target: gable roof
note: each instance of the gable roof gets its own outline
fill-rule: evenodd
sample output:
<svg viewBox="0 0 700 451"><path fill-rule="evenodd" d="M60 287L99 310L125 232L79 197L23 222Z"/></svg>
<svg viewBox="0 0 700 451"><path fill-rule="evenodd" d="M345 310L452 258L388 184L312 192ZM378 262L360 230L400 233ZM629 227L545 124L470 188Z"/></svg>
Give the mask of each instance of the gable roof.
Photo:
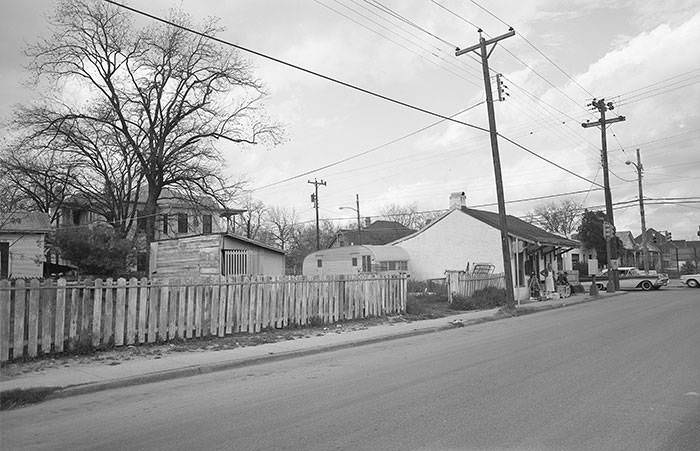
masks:
<svg viewBox="0 0 700 451"><path fill-rule="evenodd" d="M252 239L248 238L244 236L235 234L228 232L222 232L221 234L224 236L254 245L255 246L259 247L275 252L285 255L285 251L281 249L271 245Z"/></svg>
<svg viewBox="0 0 700 451"><path fill-rule="evenodd" d="M43 212L28 212L18 212L2 215L0 215L0 233L7 232L32 233L48 233L51 229L50 220L48 214Z"/></svg>
<svg viewBox="0 0 700 451"><path fill-rule="evenodd" d="M384 245L411 234L415 233L416 231L407 227L400 223L393 221L377 220L365 228L361 229L361 238L358 234L357 229L343 229L338 232L343 234L344 240L348 243L352 243L356 244L360 242L364 245ZM337 235L330 244L331 246L337 241L338 237Z"/></svg>
<svg viewBox="0 0 700 451"><path fill-rule="evenodd" d="M509 235L541 244L562 247L579 247L581 242L553 234L511 215L507 215L506 220ZM472 209L465 207L461 207L461 209L450 210L420 230L410 235L394 241L392 244L397 244L421 233L422 233L447 216L457 211L470 216L494 228L499 229L499 214L494 212Z"/></svg>

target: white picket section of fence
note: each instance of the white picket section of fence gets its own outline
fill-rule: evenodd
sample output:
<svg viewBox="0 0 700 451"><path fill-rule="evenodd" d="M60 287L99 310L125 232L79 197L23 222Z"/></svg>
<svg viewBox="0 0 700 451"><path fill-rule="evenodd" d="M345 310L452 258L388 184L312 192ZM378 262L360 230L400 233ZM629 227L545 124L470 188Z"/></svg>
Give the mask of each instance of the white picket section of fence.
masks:
<svg viewBox="0 0 700 451"><path fill-rule="evenodd" d="M110 279L87 282L48 281L0 280L0 361L63 352L78 352L86 349L168 341L176 338L189 339L196 337L220 336L243 332L254 333L266 329L305 325L311 323L329 324L338 321L405 312L407 275L369 275L306 277L299 276L271 277L230 276L226 278L201 280Z"/></svg>
<svg viewBox="0 0 700 451"><path fill-rule="evenodd" d="M505 288L504 274L492 274L488 275L478 274L470 274L463 271L445 271L448 296L448 302L452 303L454 294L465 297L471 296L477 291L488 287Z"/></svg>

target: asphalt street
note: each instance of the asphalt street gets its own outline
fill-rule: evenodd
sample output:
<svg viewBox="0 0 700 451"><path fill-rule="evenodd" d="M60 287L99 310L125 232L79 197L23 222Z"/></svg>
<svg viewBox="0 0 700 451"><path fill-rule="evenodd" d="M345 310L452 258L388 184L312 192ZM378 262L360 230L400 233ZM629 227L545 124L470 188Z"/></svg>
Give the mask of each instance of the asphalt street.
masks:
<svg viewBox="0 0 700 451"><path fill-rule="evenodd" d="M1 449L281 449L300 450L363 449L386 450L491 449L631 449L700 449L700 289L663 289L657 292L635 293L536 314L431 334L205 375L66 398L0 413Z"/></svg>

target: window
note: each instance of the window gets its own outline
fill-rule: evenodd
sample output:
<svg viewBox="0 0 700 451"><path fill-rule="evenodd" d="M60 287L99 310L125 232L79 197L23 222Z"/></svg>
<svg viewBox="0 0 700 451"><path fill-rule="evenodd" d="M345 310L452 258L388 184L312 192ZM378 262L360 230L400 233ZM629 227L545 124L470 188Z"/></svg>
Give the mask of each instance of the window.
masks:
<svg viewBox="0 0 700 451"><path fill-rule="evenodd" d="M80 225L81 210L72 210L72 220L74 225Z"/></svg>
<svg viewBox="0 0 700 451"><path fill-rule="evenodd" d="M396 263L395 261L392 261L388 262L388 270L396 270Z"/></svg>
<svg viewBox="0 0 700 451"><path fill-rule="evenodd" d="M402 261L398 262L398 269L401 271L407 271L407 261Z"/></svg>
<svg viewBox="0 0 700 451"><path fill-rule="evenodd" d="M9 272L9 242L0 242L0 279L4 279L8 278ZM9 299L8 301L8 307L9 305Z"/></svg>
<svg viewBox="0 0 700 451"><path fill-rule="evenodd" d="M212 232L212 215L203 215L202 220L202 230L203 234L211 234Z"/></svg>
<svg viewBox="0 0 700 451"><path fill-rule="evenodd" d="M358 262L357 263L357 259L356 257L352 257L352 266L355 267L357 266Z"/></svg>
<svg viewBox="0 0 700 451"><path fill-rule="evenodd" d="M322 259L317 259L317 267L320 268L322 267Z"/></svg>
<svg viewBox="0 0 700 451"><path fill-rule="evenodd" d="M168 232L168 214L166 213L167 214L162 214L162 232L163 234L167 234Z"/></svg>
<svg viewBox="0 0 700 451"><path fill-rule="evenodd" d="M148 254L144 253L141 253L137 254L137 271L140 272L146 272L148 269Z"/></svg>
<svg viewBox="0 0 700 451"><path fill-rule="evenodd" d="M188 231L188 215L185 213L178 213L178 233L187 233Z"/></svg>
<svg viewBox="0 0 700 451"><path fill-rule="evenodd" d="M572 266L575 270L580 261L579 259L581 257L577 254L572 254L571 257Z"/></svg>
<svg viewBox="0 0 700 451"><path fill-rule="evenodd" d="M222 263L222 275L226 276L231 275L243 275L248 274L248 251L245 249L226 249L222 251L223 256Z"/></svg>
<svg viewBox="0 0 700 451"><path fill-rule="evenodd" d="M137 231L145 231L146 229L146 219L143 211L137 211Z"/></svg>

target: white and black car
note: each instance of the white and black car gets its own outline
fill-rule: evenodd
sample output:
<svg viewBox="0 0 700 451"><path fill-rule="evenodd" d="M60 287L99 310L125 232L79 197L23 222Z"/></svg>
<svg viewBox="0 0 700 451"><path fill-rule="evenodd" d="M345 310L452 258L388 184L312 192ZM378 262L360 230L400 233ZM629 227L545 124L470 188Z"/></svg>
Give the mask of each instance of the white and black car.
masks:
<svg viewBox="0 0 700 451"><path fill-rule="evenodd" d="M669 279L667 275L662 273L658 273L655 271L649 271L647 275L645 272L634 267L618 267L620 289L634 289L639 288L645 291L654 289L658 289L664 286L668 285ZM597 288L604 290L608 275L605 269L596 280Z"/></svg>
<svg viewBox="0 0 700 451"><path fill-rule="evenodd" d="M696 288L700 287L700 274L691 274L687 275L681 275L680 278L681 282L692 288Z"/></svg>

